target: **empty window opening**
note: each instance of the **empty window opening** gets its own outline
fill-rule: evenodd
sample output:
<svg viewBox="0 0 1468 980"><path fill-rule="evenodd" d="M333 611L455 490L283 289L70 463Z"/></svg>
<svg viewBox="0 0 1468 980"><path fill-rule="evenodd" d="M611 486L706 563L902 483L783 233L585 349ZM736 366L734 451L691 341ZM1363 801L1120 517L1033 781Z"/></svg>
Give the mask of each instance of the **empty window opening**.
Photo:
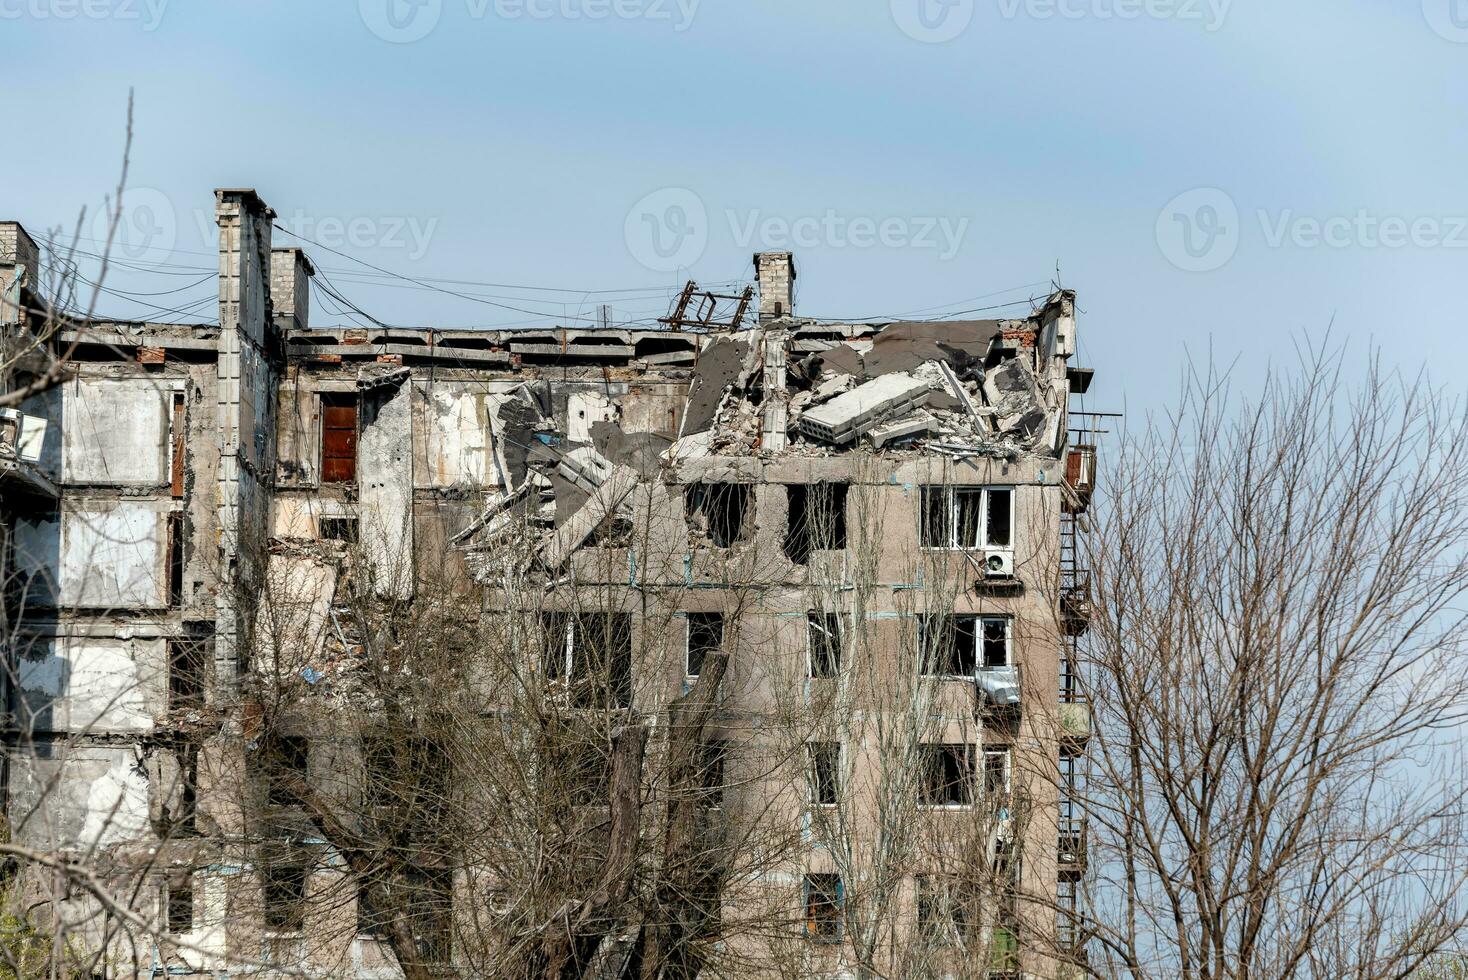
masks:
<svg viewBox="0 0 1468 980"><path fill-rule="evenodd" d="M330 540L353 544L359 541L358 520L354 517L322 517L319 522L320 538L324 540Z"/></svg>
<svg viewBox="0 0 1468 980"><path fill-rule="evenodd" d="M840 673L842 661L842 634L839 616L834 613L822 613L811 611L808 615L808 639L810 674L811 678L836 678Z"/></svg>
<svg viewBox="0 0 1468 980"><path fill-rule="evenodd" d="M804 888L805 894L806 936L813 940L827 942L838 941L841 935L841 919L844 891L841 876L834 874L808 874L805 878Z"/></svg>
<svg viewBox="0 0 1468 980"><path fill-rule="evenodd" d="M603 520L591 534L590 542L593 546L611 548L626 548L632 545L635 529L632 520L624 516L612 515Z"/></svg>
<svg viewBox="0 0 1468 980"><path fill-rule="evenodd" d="M308 752L308 741L305 737L275 734L266 741L264 748L264 761L267 785L267 804L274 806L295 806L299 801L292 789L296 779L305 779L307 774Z"/></svg>
<svg viewBox="0 0 1468 980"><path fill-rule="evenodd" d="M355 393L325 393L321 395L322 483L347 483L356 481L358 426L358 399Z"/></svg>
<svg viewBox="0 0 1468 980"><path fill-rule="evenodd" d="M544 637L543 671L548 682L560 684L570 691L572 707L579 708L629 707L631 700L631 617L625 614L577 614L561 612L542 613Z"/></svg>
<svg viewBox="0 0 1468 980"><path fill-rule="evenodd" d="M185 551L184 543L185 531L184 513L175 511L167 515L167 561L168 583L168 604L172 607L178 607L183 603Z"/></svg>
<svg viewBox="0 0 1468 980"><path fill-rule="evenodd" d="M834 806L839 802L840 780L840 744L833 742L817 742L808 744L809 762L809 788L810 804L817 806Z"/></svg>
<svg viewBox="0 0 1468 980"><path fill-rule="evenodd" d="M186 430L185 396L183 392L175 392L172 398L170 479L171 477L171 493L174 498L182 498L185 492Z"/></svg>
<svg viewBox="0 0 1468 980"><path fill-rule="evenodd" d="M752 505L752 486L745 484L713 483L689 485L685 491L685 516L692 534L715 547L730 547L735 543L746 539L750 531Z"/></svg>
<svg viewBox="0 0 1468 980"><path fill-rule="evenodd" d="M686 675L691 678L700 675L704 660L709 653L716 652L722 648L724 636L724 618L722 613L714 612L690 612L687 616L687 648Z"/></svg>
<svg viewBox="0 0 1468 980"><path fill-rule="evenodd" d="M925 676L972 678L976 671L1002 668L1010 665L1010 620L1006 617L997 617L960 614L922 616L919 621L921 645Z"/></svg>
<svg viewBox="0 0 1468 980"><path fill-rule="evenodd" d="M448 754L438 741L415 734L386 734L376 732L363 735L364 777L364 802L369 812L390 823L401 823L399 815L409 813L422 830L444 815L452 784L452 765Z"/></svg>
<svg viewBox="0 0 1468 980"><path fill-rule="evenodd" d="M302 864L269 864L264 869L263 886L264 918L266 927L271 931L283 933L298 933L304 928L307 869Z"/></svg>
<svg viewBox="0 0 1468 980"><path fill-rule="evenodd" d="M701 805L712 808L723 806L729 744L725 740L715 739L705 742L702 747L699 777L699 795Z"/></svg>
<svg viewBox="0 0 1468 980"><path fill-rule="evenodd" d="M205 682L210 640L203 637L191 636L167 640L167 647L169 664L168 687L170 707L176 709L195 709L203 706L205 698Z"/></svg>
<svg viewBox="0 0 1468 980"><path fill-rule="evenodd" d="M385 937L390 916L378 910L373 898L374 893L380 886L370 879L359 879L357 895L357 914L356 931L359 936L376 939Z"/></svg>
<svg viewBox="0 0 1468 980"><path fill-rule="evenodd" d="M926 806L965 806L973 804L973 748L966 744L935 744L921 746L920 801Z"/></svg>
<svg viewBox="0 0 1468 980"><path fill-rule="evenodd" d="M177 935L190 932L193 928L193 889L190 881L173 882L168 886L166 911L168 932Z"/></svg>
<svg viewBox="0 0 1468 980"><path fill-rule="evenodd" d="M926 548L971 550L1010 547L1013 539L1013 488L950 487L930 486L923 488L920 498L920 525L922 546Z"/></svg>
<svg viewBox="0 0 1468 980"><path fill-rule="evenodd" d="M789 559L798 564L806 564L814 551L843 550L847 547L846 507L848 491L848 484L817 483L813 484L792 484L787 486L788 516L784 550Z"/></svg>
<svg viewBox="0 0 1468 980"><path fill-rule="evenodd" d="M993 804L1002 805L1008 800L1011 784L1011 756L1009 748L985 750L983 762L984 768L984 797Z"/></svg>

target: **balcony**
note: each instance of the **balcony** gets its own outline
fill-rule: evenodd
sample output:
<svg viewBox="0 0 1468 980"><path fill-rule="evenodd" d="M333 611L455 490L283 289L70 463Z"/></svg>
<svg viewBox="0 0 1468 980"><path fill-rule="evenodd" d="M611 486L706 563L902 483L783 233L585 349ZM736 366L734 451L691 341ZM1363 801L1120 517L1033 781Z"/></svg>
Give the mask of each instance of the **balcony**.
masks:
<svg viewBox="0 0 1468 980"><path fill-rule="evenodd" d="M1074 745L1084 745L1090 738L1092 726L1090 703L1083 698L1063 701L1059 706L1059 726L1061 739Z"/></svg>
<svg viewBox="0 0 1468 980"><path fill-rule="evenodd" d="M1095 488L1097 455L1096 445L1073 445L1067 452L1065 482L1071 493L1066 496L1065 508L1069 514L1084 514L1088 509Z"/></svg>
<svg viewBox="0 0 1468 980"><path fill-rule="evenodd" d="M1087 862L1087 831L1085 819L1064 819L1059 822L1058 839L1058 870L1061 877L1074 878L1084 873Z"/></svg>
<svg viewBox="0 0 1468 980"><path fill-rule="evenodd" d="M1093 612L1090 569L1070 569L1061 592L1060 607L1061 621L1065 634L1069 636L1082 636L1089 630Z"/></svg>

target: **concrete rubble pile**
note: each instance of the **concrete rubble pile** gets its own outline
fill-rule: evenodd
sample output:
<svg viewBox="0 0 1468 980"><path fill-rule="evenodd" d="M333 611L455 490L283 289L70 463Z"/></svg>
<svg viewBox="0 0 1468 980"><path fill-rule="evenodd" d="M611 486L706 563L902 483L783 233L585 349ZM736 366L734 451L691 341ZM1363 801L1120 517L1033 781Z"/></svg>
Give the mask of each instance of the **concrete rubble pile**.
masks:
<svg viewBox="0 0 1468 980"><path fill-rule="evenodd" d="M507 550L525 556L525 545L510 548L527 525L541 532L529 559L554 573L586 543L616 544L630 529L631 492L640 484L661 485L680 464L707 457L825 456L854 451L996 457L1010 460L1055 452L1066 393L1040 373L1046 360L1035 319L861 324L840 328L851 337L830 340L831 328L815 321L781 318L745 330L712 336L704 344L692 369L676 441L657 434L623 432L616 398L606 400L603 417L589 424L589 440L572 441L557 420L549 381L525 382L501 402L491 419L503 491L494 496L484 514L454 539L482 557Z"/></svg>

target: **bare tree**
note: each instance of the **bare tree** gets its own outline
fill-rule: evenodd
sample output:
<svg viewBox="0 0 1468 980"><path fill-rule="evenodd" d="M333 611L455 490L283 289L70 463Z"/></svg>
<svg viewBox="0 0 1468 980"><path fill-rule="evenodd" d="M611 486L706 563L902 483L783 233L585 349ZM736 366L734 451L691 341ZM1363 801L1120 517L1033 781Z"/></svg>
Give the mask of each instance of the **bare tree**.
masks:
<svg viewBox="0 0 1468 980"><path fill-rule="evenodd" d="M1188 375L1177 411L1123 442L1107 467L1091 559L1099 603L1087 647L1095 711L1094 772L1082 796L1093 834L1089 896L1094 972L1107 976L1211 978L1406 977L1462 938L1468 857L1464 810L1468 789L1457 741L1468 694L1463 664L1468 566L1468 491L1463 480L1468 428L1462 406L1417 377L1389 373L1375 360L1356 378L1337 351L1309 348L1294 370L1271 370L1247 400L1231 392L1232 378L1208 365Z"/></svg>

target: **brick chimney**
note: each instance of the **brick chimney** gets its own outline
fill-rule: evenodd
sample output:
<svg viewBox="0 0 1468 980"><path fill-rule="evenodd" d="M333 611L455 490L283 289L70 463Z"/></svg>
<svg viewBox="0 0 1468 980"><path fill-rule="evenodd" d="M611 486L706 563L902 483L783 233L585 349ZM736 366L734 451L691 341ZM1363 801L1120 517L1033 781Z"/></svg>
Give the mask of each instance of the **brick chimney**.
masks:
<svg viewBox="0 0 1468 980"><path fill-rule="evenodd" d="M793 253L787 251L758 252L754 256L760 298L759 315L760 322L793 316L793 290L796 274Z"/></svg>
<svg viewBox="0 0 1468 980"><path fill-rule="evenodd" d="M314 267L304 252L298 248L272 248L271 259L271 297L275 324L281 330L287 332L307 329L309 324L309 281L315 274Z"/></svg>
<svg viewBox="0 0 1468 980"><path fill-rule="evenodd" d="M21 285L27 292L38 293L39 251L34 241L19 222L3 221L0 225L0 323L15 323L22 319L20 307L20 291L16 289L16 279L21 276Z"/></svg>

